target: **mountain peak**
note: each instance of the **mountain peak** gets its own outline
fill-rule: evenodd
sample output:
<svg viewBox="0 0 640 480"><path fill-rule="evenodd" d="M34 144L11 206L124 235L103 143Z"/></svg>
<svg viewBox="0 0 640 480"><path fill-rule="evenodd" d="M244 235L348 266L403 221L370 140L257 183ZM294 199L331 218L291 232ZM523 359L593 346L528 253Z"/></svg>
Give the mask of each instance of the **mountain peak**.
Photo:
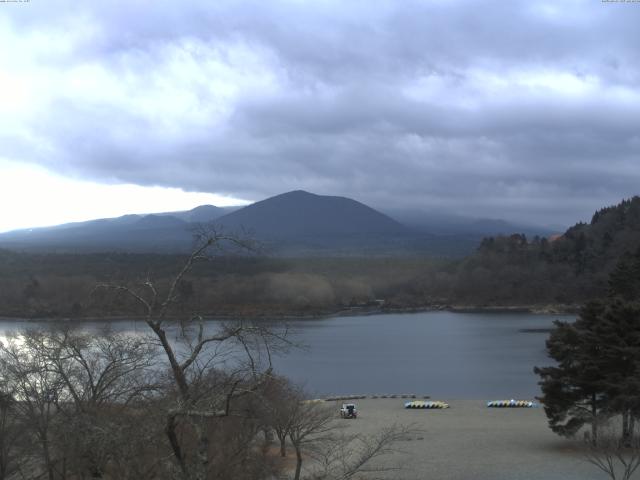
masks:
<svg viewBox="0 0 640 480"><path fill-rule="evenodd" d="M221 208L213 205L207 204L203 205L200 205L189 210L190 213L204 211L215 211L222 210Z"/></svg>
<svg viewBox="0 0 640 480"><path fill-rule="evenodd" d="M99 220L75 224L66 228L59 228L27 235L0 236L0 243L16 246L23 245L33 248L67 248L75 250L94 250L165 251L187 249L193 240L189 226L195 223L209 223L213 221L231 230L244 229L253 232L258 240L263 240L278 245L302 245L309 250L339 248L350 245L360 251L363 245L397 245L396 239L406 237L411 231L393 219L355 200L344 197L319 195L302 190L294 190L255 203L230 213L228 208L221 208L210 205L202 205L188 211L130 216L112 220Z"/></svg>
<svg viewBox="0 0 640 480"><path fill-rule="evenodd" d="M268 200L280 197L284 198L307 197L321 197L324 195L320 195L316 194L303 190L295 190L287 192L277 195L276 195L265 200Z"/></svg>
<svg viewBox="0 0 640 480"><path fill-rule="evenodd" d="M318 195L302 190L296 190L271 197L253 204L220 218L220 223L226 227L239 228L246 228L273 238L300 236L310 237L327 236L381 234L397 234L406 233L406 228L391 218L355 200L344 197Z"/></svg>

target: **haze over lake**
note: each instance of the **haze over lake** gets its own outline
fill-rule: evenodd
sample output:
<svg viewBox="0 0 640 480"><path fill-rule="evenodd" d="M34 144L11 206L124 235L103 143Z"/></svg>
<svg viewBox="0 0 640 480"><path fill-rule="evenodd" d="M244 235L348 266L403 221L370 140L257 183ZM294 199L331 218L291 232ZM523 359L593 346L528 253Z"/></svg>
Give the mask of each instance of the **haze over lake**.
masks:
<svg viewBox="0 0 640 480"><path fill-rule="evenodd" d="M544 350L547 332L526 330L550 328L554 319L572 320L574 316L543 315L520 313L476 313L424 312L411 314L391 314L339 317L315 320L301 320L288 322L295 341L306 346L274 359L277 371L305 385L310 393L320 395L361 393L366 394L409 393L461 399L508 398L530 398L539 394L536 377L532 371L533 367L550 364ZM0 338L11 330L39 326L41 322L11 321L0 321ZM147 332L143 322L111 322L112 328L122 331ZM84 327L94 331L104 326L105 322L87 322ZM218 323L212 321L207 324L212 328Z"/></svg>

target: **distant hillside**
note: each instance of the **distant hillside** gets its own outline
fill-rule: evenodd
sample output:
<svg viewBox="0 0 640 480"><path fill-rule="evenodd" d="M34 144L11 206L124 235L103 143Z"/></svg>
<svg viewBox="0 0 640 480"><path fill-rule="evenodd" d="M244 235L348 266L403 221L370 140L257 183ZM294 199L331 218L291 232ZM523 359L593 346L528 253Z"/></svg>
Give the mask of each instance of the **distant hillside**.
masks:
<svg viewBox="0 0 640 480"><path fill-rule="evenodd" d="M343 197L318 195L302 191L292 191L260 201L229 214L219 219L219 223L228 228L248 228L263 236L271 238L288 239L294 237L335 236L375 234L408 234L410 230L391 218L357 201Z"/></svg>
<svg viewBox="0 0 640 480"><path fill-rule="evenodd" d="M552 244L552 260L568 262L580 270L594 271L605 268L608 272L623 254L634 252L640 247L640 197L635 196L630 199L624 200L620 204L602 209L594 214L589 224L579 223L569 229Z"/></svg>
<svg viewBox="0 0 640 480"><path fill-rule="evenodd" d="M127 215L122 217L67 224L54 227L29 229L0 234L0 245L5 248L17 250L73 253L107 251L120 251L162 253L188 248L191 242L190 224L175 217L159 215Z"/></svg>
<svg viewBox="0 0 640 480"><path fill-rule="evenodd" d="M460 215L446 214L431 210L411 209L385 209L384 212L405 225L415 230L438 235L461 235L472 236L478 239L478 245L482 238L489 236L504 235L520 233L530 236L548 236L563 230L565 228L556 228L509 222L501 219L465 217Z"/></svg>
<svg viewBox="0 0 640 480"><path fill-rule="evenodd" d="M635 196L614 206L603 208L594 214L590 223L579 223L567 229L565 233L549 241L543 238L533 238L528 242L518 236L490 238L484 240L479 249L480 254L498 253L508 256L525 254L532 255L543 261L550 263L559 263L569 265L578 272L597 272L603 270L610 270L623 254L633 252L640 247L640 197Z"/></svg>
<svg viewBox="0 0 640 480"><path fill-rule="evenodd" d="M266 253L283 256L428 255L438 257L464 257L475 250L483 237L477 230L435 230L431 232L405 225L393 218L355 200L343 197L317 195L302 191L293 191L266 199L245 207L221 208L209 205L200 206L188 211L170 212L147 215L127 215L116 218L66 224L54 227L29 229L0 234L0 247L23 251L69 253L82 253L114 251L140 253L185 253L193 247L193 231L201 224L213 224L230 232L247 232L262 244ZM496 224L508 231L510 226L497 220ZM446 219L441 219L440 224L446 224Z"/></svg>
<svg viewBox="0 0 640 480"><path fill-rule="evenodd" d="M11 232L0 235L0 246L20 250L66 252L120 251L161 253L184 252L191 248L194 230L199 223L211 223L230 232L248 232L265 245L268 252L279 254L305 255L312 254L392 253L415 250L417 244L422 249L421 238L416 238L412 231L389 217L357 201L342 197L322 196L300 191L295 191L273 197L234 211L207 205L185 212L172 212L150 215L127 215L122 217Z"/></svg>
<svg viewBox="0 0 640 480"><path fill-rule="evenodd" d="M26 229L0 234L0 246L16 250L70 253L79 253L109 251L117 251L143 253L170 253L187 251L193 244L193 231L197 224L206 224L213 223L220 217L240 207L228 207L222 208L210 205L202 205L191 210L150 214L130 214L115 218L100 219L83 222L76 222L50 227Z"/></svg>
<svg viewBox="0 0 640 480"><path fill-rule="evenodd" d="M241 208L240 206L224 207L219 207L211 205L202 205L187 211L181 211L169 212L158 214L159 215L176 217L189 223L210 223L225 215Z"/></svg>
<svg viewBox="0 0 640 480"><path fill-rule="evenodd" d="M462 262L457 275L456 296L468 300L475 299L479 302L503 304L508 303L580 303L586 300L604 295L608 287L607 279L609 274L624 255L635 253L640 247L640 197L636 196L617 205L601 209L594 214L590 223L579 223L569 229L562 235L551 241L543 237L528 238L522 235L490 237L483 240L477 252Z"/></svg>

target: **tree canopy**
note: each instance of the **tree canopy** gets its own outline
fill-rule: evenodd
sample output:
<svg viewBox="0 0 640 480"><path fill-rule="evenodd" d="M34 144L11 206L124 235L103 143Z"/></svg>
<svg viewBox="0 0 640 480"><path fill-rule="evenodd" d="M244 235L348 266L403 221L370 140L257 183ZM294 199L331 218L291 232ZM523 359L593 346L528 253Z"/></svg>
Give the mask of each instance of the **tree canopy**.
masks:
<svg viewBox="0 0 640 480"><path fill-rule="evenodd" d="M640 415L640 303L638 297L640 282L640 252L624 256L611 274L609 294L605 299L588 302L582 309L579 318L573 323L555 321L555 327L547 341L547 352L557 365L549 367L536 367L535 371L541 378L542 399L551 429L560 435L572 436L585 424L591 424L594 442L597 437L597 423L607 417L618 414L622 415L623 425L623 438L631 435L634 419Z"/></svg>

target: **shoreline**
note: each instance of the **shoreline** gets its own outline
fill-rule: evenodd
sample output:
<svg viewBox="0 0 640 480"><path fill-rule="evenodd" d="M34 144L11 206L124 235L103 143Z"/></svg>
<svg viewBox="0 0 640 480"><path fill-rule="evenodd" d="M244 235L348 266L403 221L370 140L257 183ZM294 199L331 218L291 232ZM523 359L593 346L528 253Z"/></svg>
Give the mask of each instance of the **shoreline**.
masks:
<svg viewBox="0 0 640 480"><path fill-rule="evenodd" d="M526 313L542 315L566 315L579 313L580 305L543 304L542 305L436 305L409 307L354 307L330 311L307 313L267 313L258 315L237 313L231 314L202 314L204 321L234 321L239 320L260 321L317 320L341 317L359 317L375 315L423 313L442 311L456 313ZM102 321L107 322L130 321L144 321L145 316L137 315L124 315L73 317L29 316L19 317L14 315L10 316L0 315L0 321L13 322L64 322L77 323Z"/></svg>

